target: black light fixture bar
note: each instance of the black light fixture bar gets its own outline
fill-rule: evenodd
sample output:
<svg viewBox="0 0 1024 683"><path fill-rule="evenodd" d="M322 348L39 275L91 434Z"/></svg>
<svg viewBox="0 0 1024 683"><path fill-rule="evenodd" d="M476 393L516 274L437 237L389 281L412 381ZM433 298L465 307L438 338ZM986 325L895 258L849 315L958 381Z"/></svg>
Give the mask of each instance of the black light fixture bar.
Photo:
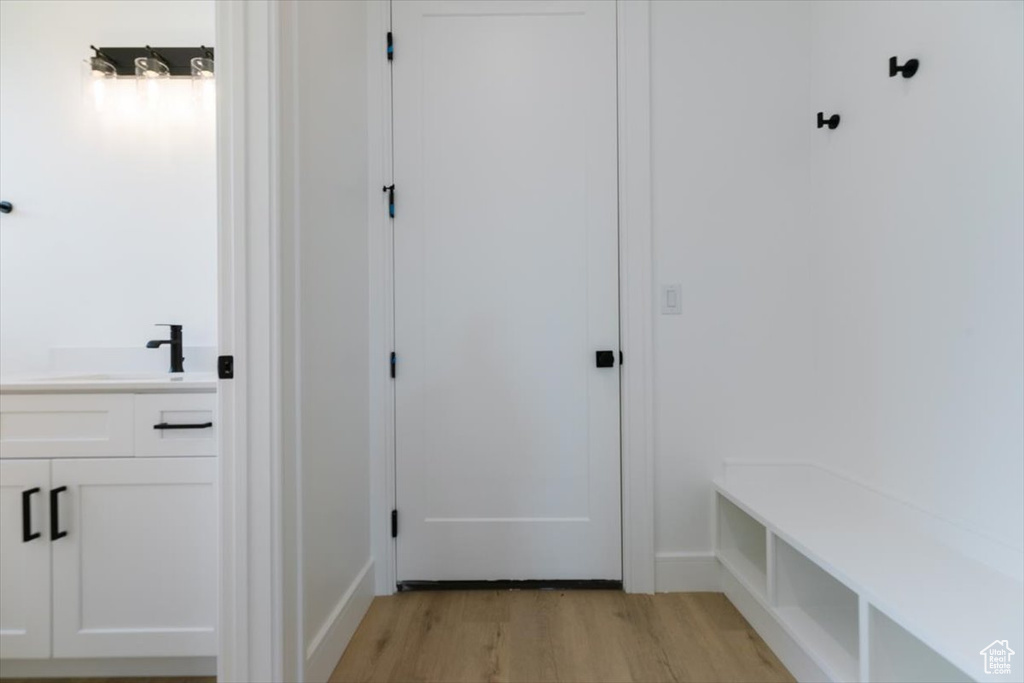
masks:
<svg viewBox="0 0 1024 683"><path fill-rule="evenodd" d="M196 47L142 47L98 47L98 53L113 64L118 76L135 76L135 59L139 57L149 57L155 54L168 65L171 77L191 77L191 59L198 57L214 58L214 48L202 46Z"/></svg>

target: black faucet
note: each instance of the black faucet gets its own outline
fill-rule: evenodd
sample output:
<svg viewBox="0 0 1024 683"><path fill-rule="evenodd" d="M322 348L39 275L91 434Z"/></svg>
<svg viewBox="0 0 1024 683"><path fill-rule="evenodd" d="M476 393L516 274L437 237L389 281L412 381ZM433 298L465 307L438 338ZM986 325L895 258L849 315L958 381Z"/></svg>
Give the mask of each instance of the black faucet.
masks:
<svg viewBox="0 0 1024 683"><path fill-rule="evenodd" d="M170 328L170 339L166 340L152 340L147 342L146 348L158 348L165 344L170 344L170 373L180 373L184 372L183 365L184 360L183 353L182 331L183 325L157 325L160 326L166 326Z"/></svg>

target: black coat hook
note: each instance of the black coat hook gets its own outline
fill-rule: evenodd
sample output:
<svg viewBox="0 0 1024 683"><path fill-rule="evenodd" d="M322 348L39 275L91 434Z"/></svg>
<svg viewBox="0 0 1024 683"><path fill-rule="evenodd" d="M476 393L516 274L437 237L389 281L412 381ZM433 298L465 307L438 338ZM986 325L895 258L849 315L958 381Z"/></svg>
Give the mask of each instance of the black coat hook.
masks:
<svg viewBox="0 0 1024 683"><path fill-rule="evenodd" d="M9 214L13 210L13 206L10 202L6 201L0 201L0 212L5 214Z"/></svg>
<svg viewBox="0 0 1024 683"><path fill-rule="evenodd" d="M823 112L819 112L817 115L817 128L822 128L827 126L830 130L834 130L839 126L840 120L840 114L834 114L826 119Z"/></svg>
<svg viewBox="0 0 1024 683"><path fill-rule="evenodd" d="M915 75L919 67L919 59L908 59L902 67L898 65L897 56L892 56L889 61L889 78L894 77L900 72L904 78L910 78Z"/></svg>

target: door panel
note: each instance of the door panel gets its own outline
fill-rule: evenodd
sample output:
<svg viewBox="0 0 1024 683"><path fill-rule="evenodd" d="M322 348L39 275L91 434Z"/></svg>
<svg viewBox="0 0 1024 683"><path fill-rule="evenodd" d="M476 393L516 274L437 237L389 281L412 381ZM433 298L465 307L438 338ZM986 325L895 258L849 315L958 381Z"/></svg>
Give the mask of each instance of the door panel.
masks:
<svg viewBox="0 0 1024 683"><path fill-rule="evenodd" d="M53 485L69 487L60 500L60 528L68 534L53 543L54 657L215 656L217 515L215 491L216 458L174 458L53 460Z"/></svg>
<svg viewBox="0 0 1024 683"><path fill-rule="evenodd" d="M396 385L396 471L401 530L398 542L398 580L571 579L620 579L619 368L595 368L596 350L618 350L618 274L616 116L615 4L599 2L422 2L393 4L394 60L395 241Z"/></svg>
<svg viewBox="0 0 1024 683"><path fill-rule="evenodd" d="M49 530L48 498L50 479L50 461L2 460L0 464L0 658L48 658L50 654L51 560ZM29 515L29 536L40 535L26 541L23 509L25 494L34 489L39 490L27 496Z"/></svg>

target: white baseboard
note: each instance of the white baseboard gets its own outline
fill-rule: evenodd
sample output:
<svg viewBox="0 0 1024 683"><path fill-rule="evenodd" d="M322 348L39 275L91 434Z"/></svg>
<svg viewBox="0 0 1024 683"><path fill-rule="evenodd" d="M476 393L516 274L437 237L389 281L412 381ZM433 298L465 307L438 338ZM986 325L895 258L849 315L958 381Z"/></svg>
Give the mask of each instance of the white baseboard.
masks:
<svg viewBox="0 0 1024 683"><path fill-rule="evenodd" d="M304 679L306 683L318 683L327 681L343 654L351 638L374 598L374 583L373 558L370 558L334 608L317 634L310 642L306 650L305 673Z"/></svg>
<svg viewBox="0 0 1024 683"><path fill-rule="evenodd" d="M720 567L713 551L703 552L660 552L656 554L655 569L655 592L717 592L721 590L719 575Z"/></svg>
<svg viewBox="0 0 1024 683"><path fill-rule="evenodd" d="M75 659L10 659L0 660L0 678L79 678L172 677L215 676L217 672L216 657L174 657L166 658Z"/></svg>
<svg viewBox="0 0 1024 683"><path fill-rule="evenodd" d="M729 570L723 568L721 572L722 591L798 681L806 683L831 680L806 652L788 633L762 603L735 578Z"/></svg>

